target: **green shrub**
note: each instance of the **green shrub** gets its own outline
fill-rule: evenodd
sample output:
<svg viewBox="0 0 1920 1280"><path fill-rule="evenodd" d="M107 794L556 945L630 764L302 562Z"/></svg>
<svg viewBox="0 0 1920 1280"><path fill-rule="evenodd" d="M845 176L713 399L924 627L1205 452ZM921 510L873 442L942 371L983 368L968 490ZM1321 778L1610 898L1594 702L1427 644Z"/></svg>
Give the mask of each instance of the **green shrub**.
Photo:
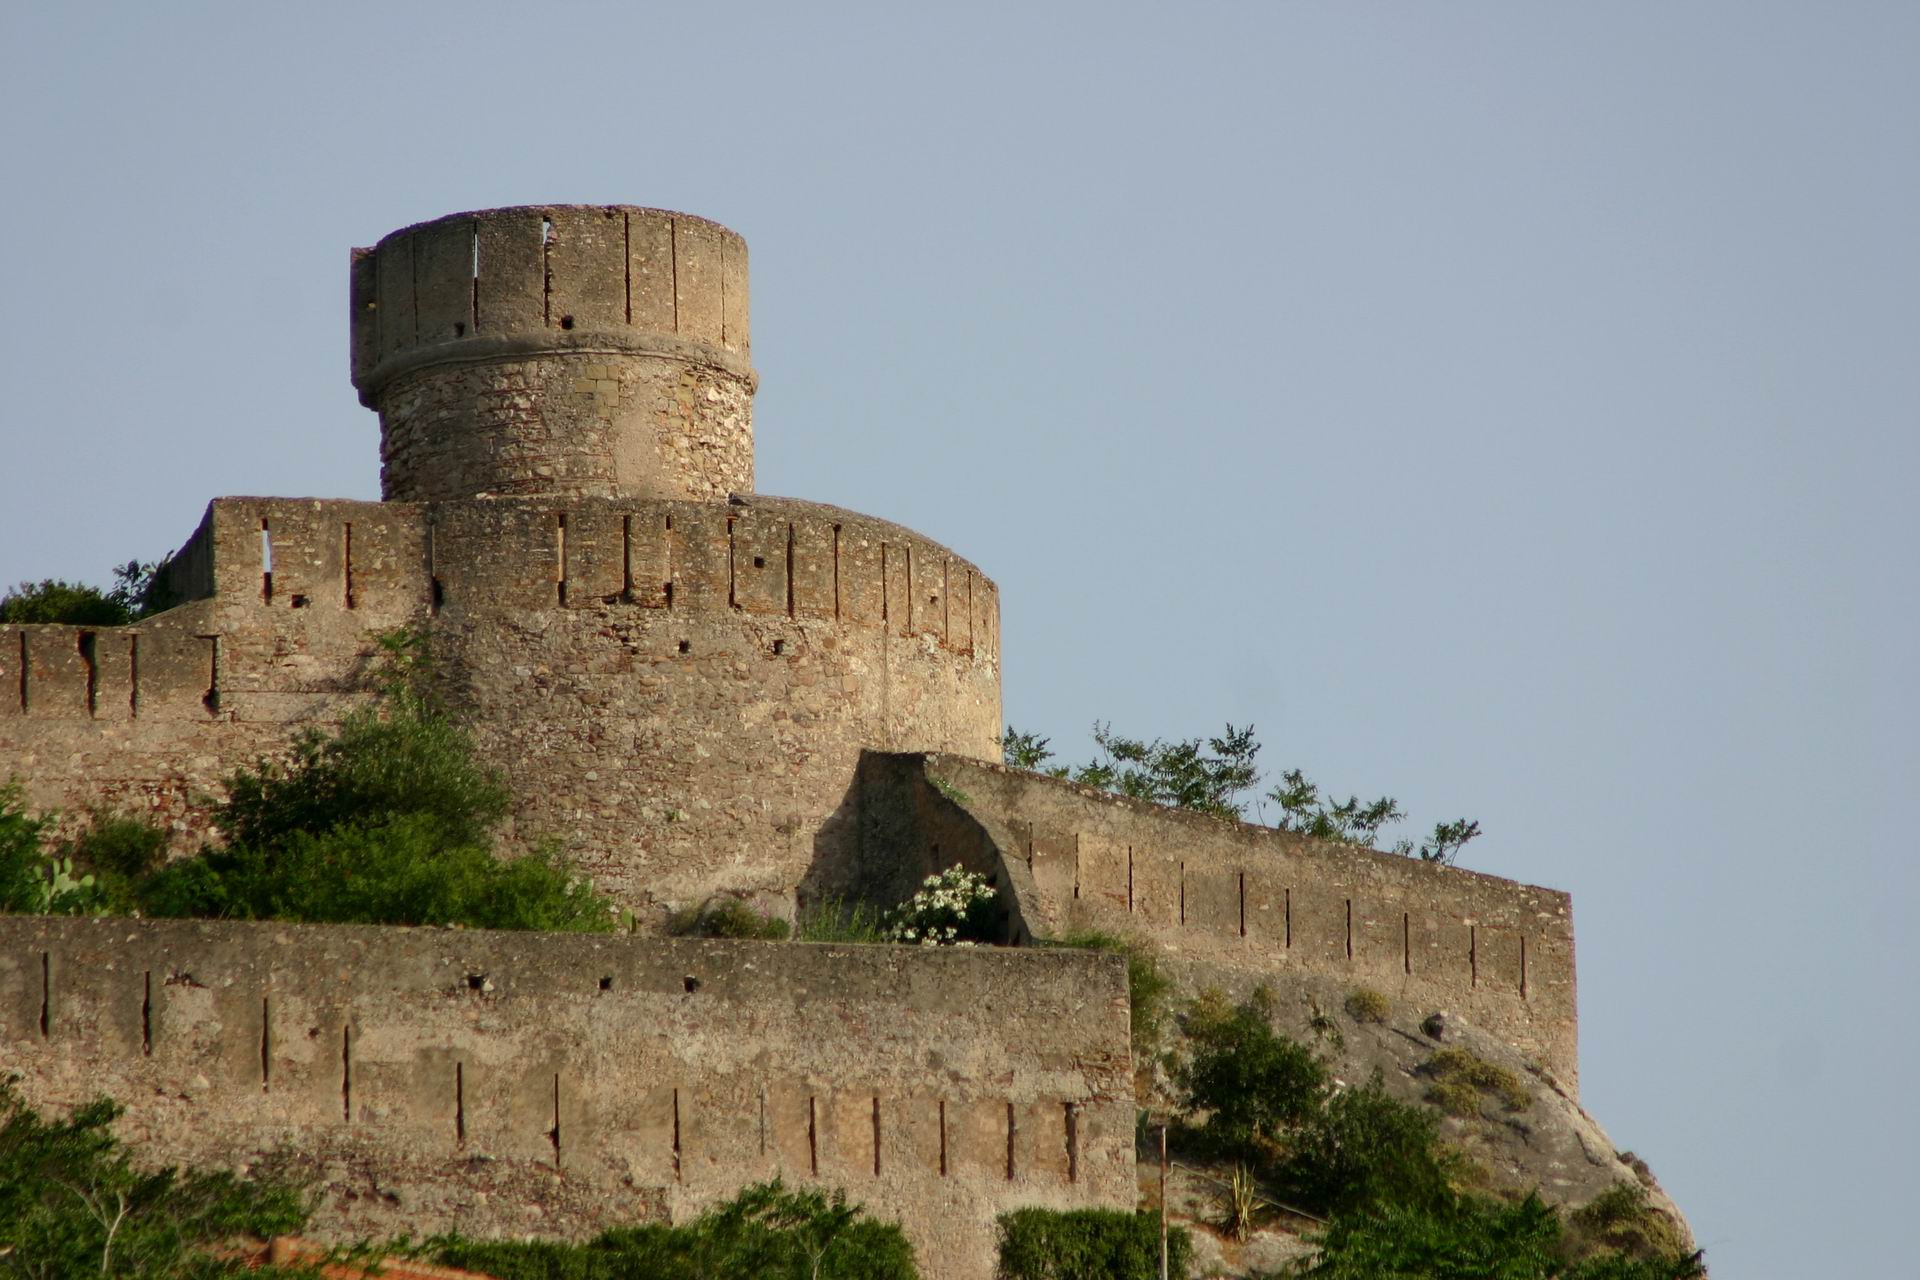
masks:
<svg viewBox="0 0 1920 1280"><path fill-rule="evenodd" d="M1088 930L1070 933L1058 939L1049 940L1045 945L1122 954L1127 958L1131 1036L1135 1058L1151 1061L1157 1055L1163 1034L1167 998L1174 986L1173 980L1161 969L1156 951L1147 943L1130 941L1114 934Z"/></svg>
<svg viewBox="0 0 1920 1280"><path fill-rule="evenodd" d="M1265 1158L1284 1127L1299 1123L1315 1111L1327 1083L1327 1073L1308 1048L1274 1031L1271 1025L1272 995L1262 986L1245 1002L1231 1007L1214 992L1194 1002L1187 1019L1188 1056L1174 1070L1184 1109L1207 1113L1197 1132L1205 1144L1221 1154L1241 1158Z"/></svg>
<svg viewBox="0 0 1920 1280"><path fill-rule="evenodd" d="M670 936L743 939L776 941L788 938L790 930L787 922L761 914L739 899L725 896L676 912L669 919L666 931Z"/></svg>
<svg viewBox="0 0 1920 1280"><path fill-rule="evenodd" d="M110 1130L118 1108L104 1099L84 1105L62 1120L46 1120L25 1105L9 1085L0 1084L0 1265L9 1273L55 1280L121 1275L157 1280L247 1274L239 1264L221 1262L205 1251L239 1234L269 1235L299 1231L307 1220L304 1194L292 1185L264 1179L244 1179L227 1172L207 1173L138 1168Z"/></svg>
<svg viewBox="0 0 1920 1280"><path fill-rule="evenodd" d="M1466 1116L1478 1114L1480 1095L1496 1096L1508 1111L1527 1110L1532 1104L1532 1096L1522 1079L1513 1072L1486 1060L1466 1048L1449 1047L1438 1050L1420 1069L1435 1082L1426 1096L1451 1114Z"/></svg>
<svg viewBox="0 0 1920 1280"><path fill-rule="evenodd" d="M790 1190L777 1180L745 1188L738 1196L680 1227L657 1224L611 1230L582 1245L543 1242L473 1241L444 1236L428 1242L422 1251L441 1264L479 1270L499 1280L782 1280L918 1280L912 1250L898 1226L869 1219L839 1191Z"/></svg>
<svg viewBox="0 0 1920 1280"><path fill-rule="evenodd" d="M94 877L75 865L71 857L56 855L46 850L42 841L50 821L28 814L24 794L16 783L0 784L0 911L33 914L98 914L107 909L107 896Z"/></svg>
<svg viewBox="0 0 1920 1280"><path fill-rule="evenodd" d="M1377 1024L1385 1022L1390 1014L1391 1006L1388 997L1378 991L1366 988L1357 988L1349 994L1343 1004L1347 1012L1356 1022Z"/></svg>
<svg viewBox="0 0 1920 1280"><path fill-rule="evenodd" d="M885 912L867 902L833 896L802 906L798 914L796 936L799 941L821 943L881 943L887 941Z"/></svg>
<svg viewBox="0 0 1920 1280"><path fill-rule="evenodd" d="M1387 1204L1367 1211L1339 1215L1315 1240L1322 1252L1297 1274L1309 1280L1385 1280L1396 1277L1453 1277L1492 1280L1695 1280L1705 1274L1697 1256L1673 1252L1657 1258L1631 1259L1616 1255L1568 1264L1559 1215L1532 1195L1514 1204L1473 1196L1426 1208Z"/></svg>
<svg viewBox="0 0 1920 1280"><path fill-rule="evenodd" d="M115 585L107 591L85 584L45 578L37 583L19 583L0 597L0 623L99 626L125 625L169 607L175 602L166 594L163 575L169 560L152 562L130 561L113 569Z"/></svg>
<svg viewBox="0 0 1920 1280"><path fill-rule="evenodd" d="M1089 1209L1062 1211L1025 1207L999 1217L998 1279L1003 1280L1155 1280L1159 1275L1159 1218L1155 1212ZM1190 1266L1191 1242L1187 1230L1172 1227L1168 1232L1169 1276L1176 1280L1186 1280Z"/></svg>
<svg viewBox="0 0 1920 1280"><path fill-rule="evenodd" d="M1420 1107L1399 1102L1390 1096L1378 1071L1365 1085L1335 1090L1307 1108L1287 1135L1286 1151L1275 1172L1294 1203L1321 1213L1389 1205L1420 1209L1444 1205L1451 1199L1450 1178L1459 1162L1439 1143L1436 1119Z"/></svg>

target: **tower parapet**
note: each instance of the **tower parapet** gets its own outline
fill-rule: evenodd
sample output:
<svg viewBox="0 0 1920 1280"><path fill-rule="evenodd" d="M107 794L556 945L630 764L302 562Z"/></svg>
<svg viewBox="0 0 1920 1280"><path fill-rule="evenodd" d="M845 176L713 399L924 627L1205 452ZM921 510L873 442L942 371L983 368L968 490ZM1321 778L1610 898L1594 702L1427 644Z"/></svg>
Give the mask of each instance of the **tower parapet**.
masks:
<svg viewBox="0 0 1920 1280"><path fill-rule="evenodd" d="M531 206L461 213L404 228L351 255L352 377L363 403L381 414L383 497L388 500L450 500L489 494L711 499L753 490L751 400L757 381L749 361L747 250L741 237L716 223L690 215L629 206Z"/></svg>

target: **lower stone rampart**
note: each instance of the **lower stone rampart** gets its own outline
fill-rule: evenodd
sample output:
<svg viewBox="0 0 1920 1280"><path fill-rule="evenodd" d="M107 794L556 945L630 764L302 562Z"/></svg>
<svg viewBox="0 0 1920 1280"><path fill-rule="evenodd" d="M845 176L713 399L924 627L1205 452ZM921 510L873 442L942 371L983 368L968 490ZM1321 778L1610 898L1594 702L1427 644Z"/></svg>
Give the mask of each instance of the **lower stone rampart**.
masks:
<svg viewBox="0 0 1920 1280"><path fill-rule="evenodd" d="M582 1236L614 1223L688 1217L756 1179L834 1186L906 1229L931 1280L982 1280L992 1274L993 1216L1018 1205L1133 1207L1133 1111L1125 971L1118 958L1072 953L699 941L329 926L0 917L0 1064L35 1106L65 1107L105 1093L127 1108L119 1129L152 1160L256 1166L280 1160L321 1180L320 1230L331 1238L455 1229L474 1236Z"/></svg>
<svg viewBox="0 0 1920 1280"><path fill-rule="evenodd" d="M1454 1011L1543 1063L1570 1094L1578 1095L1574 943L1569 895L1482 874L1148 804L1049 777L954 756L873 756L862 765L862 788L869 801L865 841L875 883L894 896L918 876L956 863L997 877L1020 934L1044 937L1090 928L1150 941L1182 971L1232 988L1297 971L1327 975L1394 996L1399 1004Z"/></svg>

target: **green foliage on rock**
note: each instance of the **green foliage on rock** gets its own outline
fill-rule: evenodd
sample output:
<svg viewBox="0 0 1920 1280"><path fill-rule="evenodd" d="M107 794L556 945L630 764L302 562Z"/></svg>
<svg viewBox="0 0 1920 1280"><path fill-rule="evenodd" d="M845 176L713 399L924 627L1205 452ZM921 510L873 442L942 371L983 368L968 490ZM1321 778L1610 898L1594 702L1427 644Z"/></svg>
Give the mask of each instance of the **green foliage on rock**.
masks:
<svg viewBox="0 0 1920 1280"><path fill-rule="evenodd" d="M1159 1219L1156 1212L1089 1209L1063 1211L1029 1207L999 1216L998 1280L1154 1280L1160 1275ZM1174 1280L1185 1280L1190 1268L1191 1240L1185 1228L1171 1228L1168 1234L1169 1276Z"/></svg>
<svg viewBox="0 0 1920 1280"><path fill-rule="evenodd" d="M1322 1250L1318 1258L1293 1273L1305 1280L1399 1280L1415 1276L1437 1280L1689 1280L1706 1275L1699 1255L1672 1251L1660 1256L1635 1257L1613 1252L1577 1259L1571 1257L1559 1213L1532 1195L1514 1204L1477 1197L1462 1197L1428 1208L1391 1204L1337 1217L1316 1240Z"/></svg>
<svg viewBox="0 0 1920 1280"><path fill-rule="evenodd" d="M720 897L674 913L668 920L666 931L670 936L778 941L787 939L792 931L786 921L762 914L738 898Z"/></svg>
<svg viewBox="0 0 1920 1280"><path fill-rule="evenodd" d="M912 1250L898 1226L869 1219L839 1191L788 1188L778 1179L746 1188L738 1196L682 1226L655 1224L606 1231L587 1243L476 1241L444 1236L428 1242L422 1252L440 1264L478 1270L499 1280L710 1280L917 1280Z"/></svg>
<svg viewBox="0 0 1920 1280"><path fill-rule="evenodd" d="M65 1119L46 1120L25 1105L9 1085L0 1085L0 1272L43 1280L122 1276L156 1280L290 1273L246 1270L238 1263L220 1259L211 1251L222 1242L240 1234L267 1235L298 1231L308 1219L304 1193L291 1184L229 1173L140 1168L110 1130L117 1108L105 1099L82 1106Z"/></svg>
<svg viewBox="0 0 1920 1280"><path fill-rule="evenodd" d="M1230 1005L1216 992L1203 993L1192 1005L1186 1020L1187 1055L1175 1066L1174 1077L1185 1111L1203 1116L1194 1131L1205 1147L1230 1159L1268 1160L1285 1130L1302 1122L1318 1107L1330 1081L1326 1071L1310 1049L1274 1031L1272 994L1262 986L1243 1004Z"/></svg>

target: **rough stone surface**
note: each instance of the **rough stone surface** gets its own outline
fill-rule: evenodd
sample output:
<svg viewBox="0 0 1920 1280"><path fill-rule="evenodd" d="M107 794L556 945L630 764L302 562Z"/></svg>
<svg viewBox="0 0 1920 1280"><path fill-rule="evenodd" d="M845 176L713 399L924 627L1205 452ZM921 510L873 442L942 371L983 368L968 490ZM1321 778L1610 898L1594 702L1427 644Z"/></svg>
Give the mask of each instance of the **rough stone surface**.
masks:
<svg viewBox="0 0 1920 1280"><path fill-rule="evenodd" d="M119 1129L150 1158L228 1166L283 1162L322 1180L318 1233L338 1239L456 1229L476 1235L581 1235L638 1218L684 1219L768 1176L844 1188L879 1217L902 1222L929 1278L990 1276L994 1214L1027 1203L1063 1208L1131 1202L1133 1113L1124 963L1115 957L1025 951L689 941L327 926L0 917L0 1043L31 1104L65 1107L106 1092L128 1108Z"/></svg>

